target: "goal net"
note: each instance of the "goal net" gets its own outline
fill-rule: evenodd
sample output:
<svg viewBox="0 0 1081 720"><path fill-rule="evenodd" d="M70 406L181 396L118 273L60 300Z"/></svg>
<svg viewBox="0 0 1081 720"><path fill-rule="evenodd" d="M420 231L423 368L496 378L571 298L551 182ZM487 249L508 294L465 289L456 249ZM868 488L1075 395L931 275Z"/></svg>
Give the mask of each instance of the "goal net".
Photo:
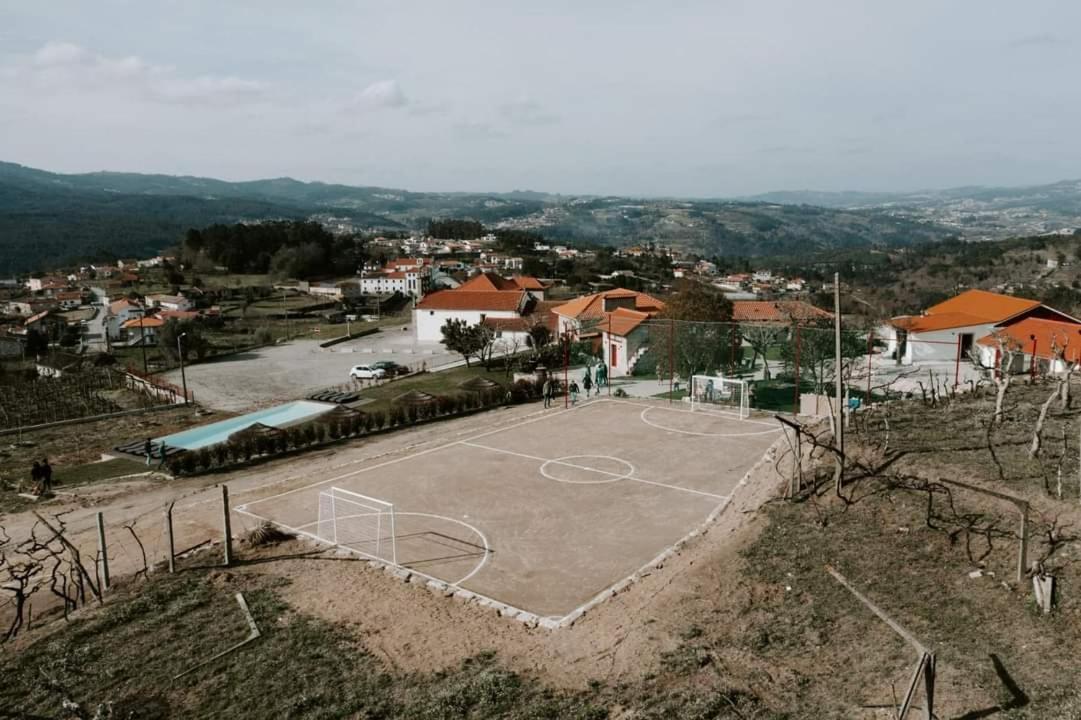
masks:
<svg viewBox="0 0 1081 720"><path fill-rule="evenodd" d="M332 487L319 493L317 536L325 542L343 547L371 558L397 565L394 504L338 488Z"/></svg>
<svg viewBox="0 0 1081 720"><path fill-rule="evenodd" d="M749 417L750 413L747 383L743 380L726 378L722 376L694 375L691 380L689 394L692 411L711 411L734 415L741 419Z"/></svg>

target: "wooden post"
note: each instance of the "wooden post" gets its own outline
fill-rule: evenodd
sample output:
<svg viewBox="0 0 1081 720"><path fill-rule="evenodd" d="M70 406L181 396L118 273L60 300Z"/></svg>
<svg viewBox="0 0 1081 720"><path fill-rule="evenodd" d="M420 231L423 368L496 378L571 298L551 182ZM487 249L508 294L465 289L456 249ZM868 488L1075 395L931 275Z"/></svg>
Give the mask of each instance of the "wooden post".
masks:
<svg viewBox="0 0 1081 720"><path fill-rule="evenodd" d="M936 657L934 653L931 653L926 656L926 661L924 667L925 710L925 720L934 720L934 702L936 671Z"/></svg>
<svg viewBox="0 0 1081 720"><path fill-rule="evenodd" d="M168 551L168 570L170 574L175 573L175 547L173 526L172 517L172 511L176 501L169 503L165 510L165 521L167 537Z"/></svg>
<svg viewBox="0 0 1081 720"><path fill-rule="evenodd" d="M674 345L675 341L674 324L674 319L670 319L669 324L669 367L668 367L670 379L669 401L671 405L674 399L675 349Z"/></svg>
<svg viewBox="0 0 1081 720"><path fill-rule="evenodd" d="M110 583L110 579L104 521L102 512L98 512L96 515L100 560L102 568L102 580L103 590L109 589Z"/></svg>
<svg viewBox="0 0 1081 720"><path fill-rule="evenodd" d="M221 487L222 491L223 513L224 549L224 562L225 566L231 565L232 559L232 548L231 525L229 500L227 487L224 483Z"/></svg>
<svg viewBox="0 0 1081 720"><path fill-rule="evenodd" d="M1024 582L1025 574L1027 570L1028 526L1028 505L1026 504L1020 508L1021 510L1020 535L1020 545L1017 572L1017 581L1019 585Z"/></svg>
<svg viewBox="0 0 1081 720"><path fill-rule="evenodd" d="M843 400L842 358L841 341L841 323L839 273L834 273L834 300L835 320L834 324L835 344L835 401L836 405L835 438L839 454L838 460L839 466L836 479L836 492L839 497L842 491L844 468L844 423L845 411Z"/></svg>

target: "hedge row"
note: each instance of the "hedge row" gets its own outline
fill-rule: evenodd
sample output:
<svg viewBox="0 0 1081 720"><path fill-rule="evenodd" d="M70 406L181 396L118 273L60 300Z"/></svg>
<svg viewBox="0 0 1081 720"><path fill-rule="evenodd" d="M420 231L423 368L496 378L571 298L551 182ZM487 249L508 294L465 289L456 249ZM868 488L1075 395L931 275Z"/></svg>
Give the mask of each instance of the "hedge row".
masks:
<svg viewBox="0 0 1081 720"><path fill-rule="evenodd" d="M314 421L284 429L279 435L258 435L239 438L197 450L185 452L170 459L166 465L173 475L189 475L246 463L255 458L267 458L318 446L345 438L355 438L378 432L406 427L431 420L448 418L482 409L534 400L541 395L541 385L520 379L507 391L501 387L479 392L436 396L433 403L425 405L393 405L386 411L361 412L357 416L338 421L326 422Z"/></svg>

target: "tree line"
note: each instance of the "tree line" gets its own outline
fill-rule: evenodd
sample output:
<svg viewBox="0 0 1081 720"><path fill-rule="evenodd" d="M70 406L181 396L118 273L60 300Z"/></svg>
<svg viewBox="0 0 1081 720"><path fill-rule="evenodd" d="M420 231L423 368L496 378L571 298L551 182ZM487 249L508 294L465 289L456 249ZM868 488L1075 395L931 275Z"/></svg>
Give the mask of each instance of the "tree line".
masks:
<svg viewBox="0 0 1081 720"><path fill-rule="evenodd" d="M334 236L316 221L274 221L254 224L217 224L201 229L189 229L182 242L181 255L185 263L195 267L209 263L222 266L234 273L272 274L282 277L304 278L355 273L366 259L366 242L357 236Z"/></svg>

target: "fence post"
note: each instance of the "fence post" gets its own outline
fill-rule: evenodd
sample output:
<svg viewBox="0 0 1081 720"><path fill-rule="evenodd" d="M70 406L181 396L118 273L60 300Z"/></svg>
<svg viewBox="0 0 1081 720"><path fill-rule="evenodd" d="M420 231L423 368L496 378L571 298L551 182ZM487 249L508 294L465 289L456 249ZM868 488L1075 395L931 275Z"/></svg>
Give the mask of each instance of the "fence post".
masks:
<svg viewBox="0 0 1081 720"><path fill-rule="evenodd" d="M1017 574L1017 581L1020 586L1024 581L1025 575L1027 568L1028 530L1028 505L1026 504L1021 509L1020 538L1020 543Z"/></svg>
<svg viewBox="0 0 1081 720"><path fill-rule="evenodd" d="M110 579L104 521L102 512L97 512L96 516L99 551L102 569L102 574L103 590L108 589L110 585Z"/></svg>
<svg viewBox="0 0 1081 720"><path fill-rule="evenodd" d="M959 384L959 365L961 357L962 339L962 335L958 332L955 365L955 377L954 388L956 389Z"/></svg>
<svg viewBox="0 0 1081 720"><path fill-rule="evenodd" d="M169 503L165 510L165 520L167 536L168 552L168 570L170 574L175 574L175 549L174 534L172 518L172 511L176 501Z"/></svg>
<svg viewBox="0 0 1081 720"><path fill-rule="evenodd" d="M675 339L674 326L674 319L669 319L669 368L670 382L669 401L671 405L674 400L674 377L675 369L674 365L675 349L674 345Z"/></svg>
<svg viewBox="0 0 1081 720"><path fill-rule="evenodd" d="M868 407L871 405L872 371L872 359L874 332L873 328L869 331L868 338L868 349L867 353L868 357L868 367L867 390L865 401Z"/></svg>
<svg viewBox="0 0 1081 720"><path fill-rule="evenodd" d="M229 500L227 487L224 483L222 486L223 518L224 544L224 562L225 566L231 565L232 559L232 548L231 525Z"/></svg>

